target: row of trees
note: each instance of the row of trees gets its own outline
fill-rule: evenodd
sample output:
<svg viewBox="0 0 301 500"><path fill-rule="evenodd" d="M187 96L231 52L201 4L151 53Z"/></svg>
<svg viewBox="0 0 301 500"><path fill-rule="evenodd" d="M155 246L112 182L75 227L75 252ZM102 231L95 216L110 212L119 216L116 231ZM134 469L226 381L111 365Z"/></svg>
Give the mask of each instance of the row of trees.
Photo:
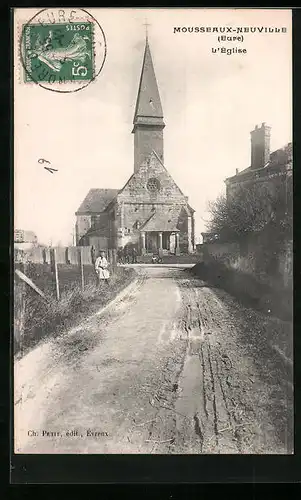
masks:
<svg viewBox="0 0 301 500"><path fill-rule="evenodd" d="M280 240L288 239L292 239L292 203L293 191L292 176L288 176L284 180L280 180L272 184L255 183L238 187L231 196L220 195L215 201L209 203L208 211L210 215L210 219L207 224L207 230L211 233L215 234L220 241L237 241L251 233L262 231L267 227L271 228Z"/></svg>

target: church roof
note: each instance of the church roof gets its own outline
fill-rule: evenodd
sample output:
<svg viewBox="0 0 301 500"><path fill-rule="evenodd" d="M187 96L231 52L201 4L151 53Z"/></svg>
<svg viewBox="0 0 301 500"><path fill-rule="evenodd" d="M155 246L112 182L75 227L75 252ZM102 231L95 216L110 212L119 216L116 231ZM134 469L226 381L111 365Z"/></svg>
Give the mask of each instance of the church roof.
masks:
<svg viewBox="0 0 301 500"><path fill-rule="evenodd" d="M105 210L108 205L117 195L119 191L118 189L90 189L90 190L78 209L76 215L88 213L99 213Z"/></svg>
<svg viewBox="0 0 301 500"><path fill-rule="evenodd" d="M136 105L134 117L134 124L146 122L156 124L160 124L164 125L163 120L163 112L158 87L157 83L148 40L146 41L144 56Z"/></svg>
<svg viewBox="0 0 301 500"><path fill-rule="evenodd" d="M172 232L180 230L177 227L179 217L180 213L180 208L175 209L171 208L169 214L164 211L160 212L154 212L152 216L147 220L145 224L140 227L140 231L162 231L160 232L168 231Z"/></svg>

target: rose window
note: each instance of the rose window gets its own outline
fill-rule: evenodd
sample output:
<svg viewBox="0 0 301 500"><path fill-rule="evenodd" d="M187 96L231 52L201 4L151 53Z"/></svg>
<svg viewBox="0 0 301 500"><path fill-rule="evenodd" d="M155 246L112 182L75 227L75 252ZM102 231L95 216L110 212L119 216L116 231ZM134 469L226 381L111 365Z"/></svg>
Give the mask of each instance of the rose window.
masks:
<svg viewBox="0 0 301 500"><path fill-rule="evenodd" d="M154 178L150 178L147 183L147 189L151 192L153 193L159 191L160 187L160 183L159 183L158 179Z"/></svg>

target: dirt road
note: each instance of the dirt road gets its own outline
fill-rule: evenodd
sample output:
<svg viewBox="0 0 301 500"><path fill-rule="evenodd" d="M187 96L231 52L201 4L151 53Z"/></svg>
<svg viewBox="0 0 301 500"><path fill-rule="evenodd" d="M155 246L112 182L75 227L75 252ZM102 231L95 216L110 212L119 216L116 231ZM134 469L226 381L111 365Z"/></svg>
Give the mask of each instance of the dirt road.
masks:
<svg viewBox="0 0 301 500"><path fill-rule="evenodd" d="M241 306L226 293L192 277L187 270L169 267L139 267L137 280L104 310L89 318L78 327L55 339L40 345L15 364L15 451L23 453L204 453L230 453L281 454L292 453L292 405L291 326Z"/></svg>

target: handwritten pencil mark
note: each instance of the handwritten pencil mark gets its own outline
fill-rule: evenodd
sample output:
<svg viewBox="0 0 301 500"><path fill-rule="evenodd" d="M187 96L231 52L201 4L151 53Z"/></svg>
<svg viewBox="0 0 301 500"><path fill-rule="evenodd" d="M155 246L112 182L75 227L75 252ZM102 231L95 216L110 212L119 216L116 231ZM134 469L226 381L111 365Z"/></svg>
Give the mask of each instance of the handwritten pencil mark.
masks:
<svg viewBox="0 0 301 500"><path fill-rule="evenodd" d="M58 171L59 170L52 167L44 166L45 169L49 171L49 172L53 174L53 173ZM38 159L38 163L42 164L44 163L51 164L51 162L43 158L39 158L41 159Z"/></svg>
<svg viewBox="0 0 301 500"><path fill-rule="evenodd" d="M55 172L59 170L49 167L45 167L43 168L49 171L49 172L53 174Z"/></svg>

